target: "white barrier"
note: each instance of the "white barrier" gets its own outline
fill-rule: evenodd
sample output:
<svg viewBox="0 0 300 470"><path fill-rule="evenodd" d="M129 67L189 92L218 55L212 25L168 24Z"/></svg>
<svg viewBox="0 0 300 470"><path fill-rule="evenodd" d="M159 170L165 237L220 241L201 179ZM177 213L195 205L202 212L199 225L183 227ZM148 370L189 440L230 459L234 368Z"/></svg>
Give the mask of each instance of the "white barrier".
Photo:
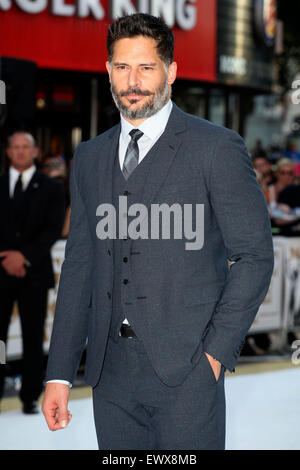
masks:
<svg viewBox="0 0 300 470"><path fill-rule="evenodd" d="M285 239L285 252L283 268L284 275L284 284L285 290L283 298L283 324L286 328L288 332L300 328L300 239L298 238Z"/></svg>
<svg viewBox="0 0 300 470"><path fill-rule="evenodd" d="M282 237L273 237L274 251L274 268L269 290L264 300L250 329L249 333L258 333L282 329L284 320L283 313L283 301L284 279L284 273L283 269L285 252L285 244L287 240Z"/></svg>
<svg viewBox="0 0 300 470"><path fill-rule="evenodd" d="M274 245L275 262L273 275L271 281L269 290L263 303L249 332L254 333L266 332L282 330L291 331L300 326L300 238L273 237ZM52 328L54 312L60 273L64 255L66 240L60 240L52 247L52 256L55 275L55 288L49 290L48 303L48 309L45 328L44 351L48 351ZM7 351L7 360L21 357L22 353L22 340L20 323L16 307L15 306L8 334Z"/></svg>

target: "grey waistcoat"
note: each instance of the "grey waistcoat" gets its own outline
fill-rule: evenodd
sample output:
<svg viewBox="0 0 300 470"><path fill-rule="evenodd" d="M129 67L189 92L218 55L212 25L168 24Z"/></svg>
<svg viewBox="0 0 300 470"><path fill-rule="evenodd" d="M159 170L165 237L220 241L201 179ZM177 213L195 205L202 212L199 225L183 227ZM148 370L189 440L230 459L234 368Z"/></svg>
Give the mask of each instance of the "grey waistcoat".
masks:
<svg viewBox="0 0 300 470"><path fill-rule="evenodd" d="M134 170L127 181L126 181L120 168L118 151L116 155L113 168L113 203L116 210L116 231L117 237L114 241L113 245L114 257L114 271L112 301L112 318L110 332L112 338L117 339L121 324L126 317L132 326L134 323L134 314L136 306L136 293L133 289L131 271L131 257L140 255L134 249L134 243L132 243L130 253L126 239L119 239L119 196L127 196L127 207L134 203L139 202L139 195L142 192L152 159L155 155L155 150L153 147ZM132 218L128 217L128 225ZM140 316L143 312L135 312Z"/></svg>

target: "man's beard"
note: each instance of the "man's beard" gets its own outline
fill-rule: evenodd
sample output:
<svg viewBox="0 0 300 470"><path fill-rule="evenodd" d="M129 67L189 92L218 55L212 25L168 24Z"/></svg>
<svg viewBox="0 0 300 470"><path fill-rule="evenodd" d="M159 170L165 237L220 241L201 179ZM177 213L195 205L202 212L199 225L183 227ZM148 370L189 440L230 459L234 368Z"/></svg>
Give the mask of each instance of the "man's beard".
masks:
<svg viewBox="0 0 300 470"><path fill-rule="evenodd" d="M133 87L129 87L126 91L117 92L112 82L111 85L111 91L113 99L117 107L120 112L124 117L132 120L148 118L153 115L157 113L166 103L169 95L169 89L167 81L167 77L160 87L154 92L146 91L142 91L141 89ZM145 104L140 107L138 107L134 110L132 110L127 106L122 103L121 97L125 96L132 94L147 96L151 97ZM131 99L130 102L132 104L137 102L137 100Z"/></svg>

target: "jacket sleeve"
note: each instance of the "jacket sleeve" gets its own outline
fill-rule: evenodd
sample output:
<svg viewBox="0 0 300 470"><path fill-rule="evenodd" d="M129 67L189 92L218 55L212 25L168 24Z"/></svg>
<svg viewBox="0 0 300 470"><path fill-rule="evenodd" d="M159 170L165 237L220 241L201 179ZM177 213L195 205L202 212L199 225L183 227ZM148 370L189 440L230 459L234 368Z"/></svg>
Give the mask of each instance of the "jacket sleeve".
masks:
<svg viewBox="0 0 300 470"><path fill-rule="evenodd" d="M77 148L71 165L70 180L71 213L69 235L66 243L65 256L62 266L57 295L55 312L47 365L46 380L60 379L72 383L76 375L77 371L86 342L91 294L91 250L91 240L85 207L78 186L78 167L80 163L80 156L85 144L81 143Z"/></svg>
<svg viewBox="0 0 300 470"><path fill-rule="evenodd" d="M203 341L204 350L220 362L232 372L237 361L247 333L267 293L272 275L274 264L273 244L270 221L264 196L259 186L247 151L242 139L236 132L227 130L216 144L215 151L211 162L209 186L211 204L225 244L228 259L231 263L225 286L207 329L207 333Z"/></svg>

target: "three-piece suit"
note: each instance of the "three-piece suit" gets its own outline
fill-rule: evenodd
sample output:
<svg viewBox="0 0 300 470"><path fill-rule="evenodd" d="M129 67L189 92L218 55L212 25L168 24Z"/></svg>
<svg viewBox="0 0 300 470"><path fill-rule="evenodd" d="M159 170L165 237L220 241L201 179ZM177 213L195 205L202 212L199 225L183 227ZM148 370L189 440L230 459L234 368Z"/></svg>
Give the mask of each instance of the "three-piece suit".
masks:
<svg viewBox="0 0 300 470"><path fill-rule="evenodd" d="M93 389L95 422L100 449L129 449L135 439L136 449L222 449L225 444L224 370L234 371L245 337L268 290L273 268L273 246L269 218L263 194L259 186L243 141L236 132L183 112L174 103L165 131L127 180L123 176L118 159L120 124L91 140L80 144L73 159L71 174L71 222L61 274L49 357L47 378L74 381L82 353L87 343L85 380ZM174 219L170 218L170 237L151 238L151 207L155 204L178 204L183 209L188 205L202 204L204 212L203 229L204 241L201 249L186 249L186 237L174 237ZM135 208L134 204L144 205L148 212L138 220L142 226L148 220L149 238L118 236L123 214L119 212L120 196L126 196L128 207ZM112 205L116 210L116 237L99 237L98 224L101 204ZM204 351L222 363L221 375L217 381ZM120 336L120 327L126 317L137 337L127 338Z"/></svg>

